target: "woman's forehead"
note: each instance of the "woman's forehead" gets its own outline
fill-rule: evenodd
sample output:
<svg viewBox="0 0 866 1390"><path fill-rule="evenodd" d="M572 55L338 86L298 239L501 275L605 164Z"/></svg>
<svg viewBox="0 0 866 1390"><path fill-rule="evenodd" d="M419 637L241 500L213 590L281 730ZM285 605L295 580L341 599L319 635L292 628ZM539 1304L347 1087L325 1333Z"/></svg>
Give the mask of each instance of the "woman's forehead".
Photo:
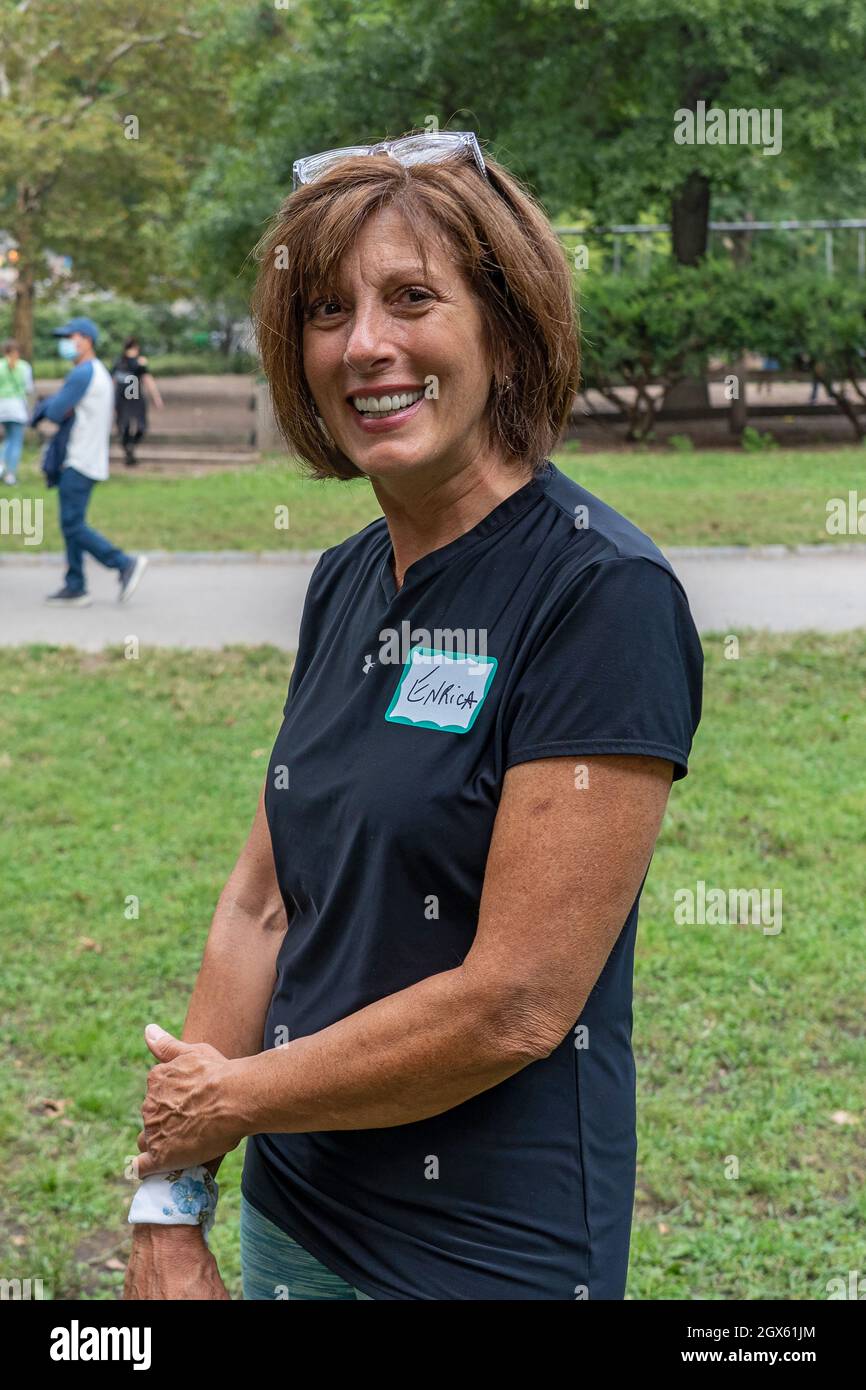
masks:
<svg viewBox="0 0 866 1390"><path fill-rule="evenodd" d="M428 214L409 218L396 208L387 207L369 215L361 225L354 239L336 256L323 247L323 255L315 258L305 268L304 281L311 287L327 282L334 284L363 280L375 283L401 276L411 279L434 274L453 276L461 271L455 248L443 229Z"/></svg>

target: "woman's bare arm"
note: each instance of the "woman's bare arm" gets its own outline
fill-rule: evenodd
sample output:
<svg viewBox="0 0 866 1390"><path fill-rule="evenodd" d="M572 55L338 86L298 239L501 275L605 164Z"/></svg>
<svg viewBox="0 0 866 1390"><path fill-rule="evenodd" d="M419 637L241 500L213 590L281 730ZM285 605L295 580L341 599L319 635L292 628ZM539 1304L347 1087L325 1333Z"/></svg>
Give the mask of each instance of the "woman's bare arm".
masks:
<svg viewBox="0 0 866 1390"><path fill-rule="evenodd" d="M152 402L158 409L162 409L164 405L158 386L151 372L147 368L143 375L143 380L144 386Z"/></svg>
<svg viewBox="0 0 866 1390"><path fill-rule="evenodd" d="M190 1000L182 1036L186 1042L208 1042L230 1058L253 1055L261 1049L264 1023L274 985L276 960L288 923L275 872L270 835L265 815L263 787L249 837L222 892L213 917L201 965ZM128 1281L127 1297L166 1297L170 1294L144 1291L154 1286L164 1288L162 1262L164 1251L180 1284L197 1284L213 1274L199 1227L136 1225L133 1244L137 1251L135 1277ZM218 1157L207 1163L215 1175L222 1157Z"/></svg>
<svg viewBox="0 0 866 1390"><path fill-rule="evenodd" d="M553 1051L576 1021L629 913L649 863L670 790L672 767L669 761L641 756L599 756L580 759L589 771L588 786L575 788L574 759L558 757L518 765L507 772L487 862L475 941L463 964L382 999L312 1035L230 1064L226 1115L240 1134L372 1128L411 1123L450 1109ZM166 1081L167 1119L179 1102Z"/></svg>

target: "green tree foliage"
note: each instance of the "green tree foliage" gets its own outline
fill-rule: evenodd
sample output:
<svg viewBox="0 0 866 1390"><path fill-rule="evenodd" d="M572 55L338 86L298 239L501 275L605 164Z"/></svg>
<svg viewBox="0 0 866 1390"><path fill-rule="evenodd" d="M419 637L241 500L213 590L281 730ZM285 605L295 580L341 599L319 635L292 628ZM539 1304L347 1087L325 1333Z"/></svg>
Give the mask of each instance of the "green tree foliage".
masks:
<svg viewBox="0 0 866 1390"><path fill-rule="evenodd" d="M473 128L536 191L556 220L635 221L646 214L674 222L676 259L693 263L703 255L708 217L847 214L862 207L865 178L861 135L866 126L866 6L833 0L628 0L590 4L586 10L557 0L362 0L317 0L309 5L255 10L267 30L255 70L241 73L230 96L241 139L214 149L208 170L196 186L190 216L192 236L231 276L243 275L244 259L267 217L290 188L291 162L299 154L398 134L435 117L441 126ZM768 156L758 145L675 143L675 112L702 101L710 108L782 110L782 152ZM216 187L229 195L216 206Z"/></svg>
<svg viewBox="0 0 866 1390"><path fill-rule="evenodd" d="M49 249L72 256L74 280L137 295L180 287L172 265L175 207L193 171L207 156L206 136L215 123L220 96L203 58L214 55L213 40L219 10L212 0L149 0L147 5L131 5L128 0L5 0L0 15L0 225L17 243L20 258L14 329L26 353L31 348L34 293L45 272L45 252Z"/></svg>

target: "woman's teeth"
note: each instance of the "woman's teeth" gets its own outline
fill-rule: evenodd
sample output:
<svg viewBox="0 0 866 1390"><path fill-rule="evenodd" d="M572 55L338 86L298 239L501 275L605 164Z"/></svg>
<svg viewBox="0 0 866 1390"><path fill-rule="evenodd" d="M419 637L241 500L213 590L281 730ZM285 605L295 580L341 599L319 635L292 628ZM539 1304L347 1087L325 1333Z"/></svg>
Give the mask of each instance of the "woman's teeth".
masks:
<svg viewBox="0 0 866 1390"><path fill-rule="evenodd" d="M352 397L352 403L359 413L377 418L382 418L402 411L422 398L424 394L423 390L378 397Z"/></svg>

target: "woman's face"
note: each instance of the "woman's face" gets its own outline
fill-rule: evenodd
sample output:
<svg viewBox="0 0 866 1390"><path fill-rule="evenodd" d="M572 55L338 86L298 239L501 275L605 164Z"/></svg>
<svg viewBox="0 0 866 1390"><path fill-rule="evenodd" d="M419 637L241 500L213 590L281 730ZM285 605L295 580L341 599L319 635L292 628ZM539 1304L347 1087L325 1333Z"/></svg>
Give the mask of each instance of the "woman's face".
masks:
<svg viewBox="0 0 866 1390"><path fill-rule="evenodd" d="M319 289L308 298L303 340L305 374L319 413L338 447L367 476L386 478L422 469L449 476L489 452L484 415L491 379L482 334L482 317L476 296L437 237L430 238L427 277L418 261L407 225L399 214L390 208L368 219L340 266L337 283Z"/></svg>

